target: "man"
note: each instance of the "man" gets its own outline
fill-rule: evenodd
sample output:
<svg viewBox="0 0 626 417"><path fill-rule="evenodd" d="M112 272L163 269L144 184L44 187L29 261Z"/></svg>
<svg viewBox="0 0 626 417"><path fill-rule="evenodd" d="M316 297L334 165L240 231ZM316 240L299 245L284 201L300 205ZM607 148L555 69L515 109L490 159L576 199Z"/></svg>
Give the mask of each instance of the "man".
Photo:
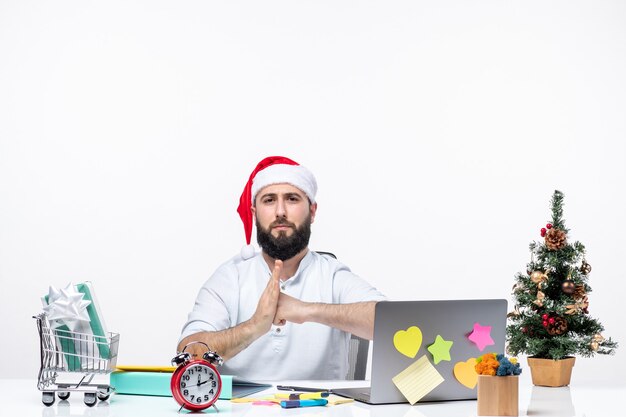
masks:
<svg viewBox="0 0 626 417"><path fill-rule="evenodd" d="M268 157L261 161L252 173L241 196L238 211L243 222L248 246L244 247L240 255L220 266L202 287L182 332L178 348L179 352L192 341L204 342L225 360L221 373L261 380L311 379L344 379L348 369L347 359L350 333L372 340L375 302L385 299L383 295L332 257L321 255L308 249L311 225L315 221L317 184L312 172L286 157ZM250 245L253 217L256 222L258 243L262 251L256 254ZM186 349L199 357L205 350L204 345L195 343Z"/></svg>

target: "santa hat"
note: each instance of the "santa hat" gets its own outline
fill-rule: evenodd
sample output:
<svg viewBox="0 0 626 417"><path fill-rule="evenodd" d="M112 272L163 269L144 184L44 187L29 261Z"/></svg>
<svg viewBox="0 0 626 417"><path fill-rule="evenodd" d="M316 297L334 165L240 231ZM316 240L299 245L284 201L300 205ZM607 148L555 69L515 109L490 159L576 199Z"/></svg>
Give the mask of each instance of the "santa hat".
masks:
<svg viewBox="0 0 626 417"><path fill-rule="evenodd" d="M251 208L257 193L263 188L269 185L283 183L288 183L298 188L306 194L312 204L315 202L315 197L317 190L317 184L314 176L308 169L300 165L296 162L288 158L280 156L271 156L261 160L251 174L248 181L245 186L240 198L240 202L237 210L243 222L247 245L242 248L240 256L244 259L248 259L254 256L254 248L250 245L253 225L253 216Z"/></svg>

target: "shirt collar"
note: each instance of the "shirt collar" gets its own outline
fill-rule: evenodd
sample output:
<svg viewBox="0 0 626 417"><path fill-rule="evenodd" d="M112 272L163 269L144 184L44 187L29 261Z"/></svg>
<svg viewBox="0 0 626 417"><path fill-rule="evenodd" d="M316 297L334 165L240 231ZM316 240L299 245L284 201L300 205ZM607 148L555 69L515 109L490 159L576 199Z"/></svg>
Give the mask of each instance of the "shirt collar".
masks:
<svg viewBox="0 0 626 417"><path fill-rule="evenodd" d="M297 280L300 276L302 271L304 271L313 261L314 256L312 250L308 249L307 253L300 262L297 270L295 274L284 281L285 282L293 282ZM259 260L263 265L264 270L271 276L271 271L268 265L265 261L263 257L261 252L259 252Z"/></svg>

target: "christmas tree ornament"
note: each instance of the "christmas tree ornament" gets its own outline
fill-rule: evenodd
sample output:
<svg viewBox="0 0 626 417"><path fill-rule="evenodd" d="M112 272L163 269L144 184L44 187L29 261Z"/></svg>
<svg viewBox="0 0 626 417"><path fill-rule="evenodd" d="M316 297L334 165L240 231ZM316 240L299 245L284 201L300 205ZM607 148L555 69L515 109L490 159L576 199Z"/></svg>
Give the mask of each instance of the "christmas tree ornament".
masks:
<svg viewBox="0 0 626 417"><path fill-rule="evenodd" d="M548 334L553 335L561 335L568 331L568 326L567 321L563 318L558 316L550 319L548 323L547 330Z"/></svg>
<svg viewBox="0 0 626 417"><path fill-rule="evenodd" d="M552 251L558 250L564 247L567 243L566 239L567 237L565 232L561 230L556 228L551 228L545 235L545 244L548 249Z"/></svg>
<svg viewBox="0 0 626 417"><path fill-rule="evenodd" d="M570 279L566 280L562 283L562 292L568 295L572 295L575 291L576 287L575 282Z"/></svg>
<svg viewBox="0 0 626 417"><path fill-rule="evenodd" d="M593 340L590 344L590 346L593 351L597 351L599 348L599 343L594 341Z"/></svg>
<svg viewBox="0 0 626 417"><path fill-rule="evenodd" d="M569 315L579 314L582 313L587 314L588 312L587 307L588 309L588 297L584 296L581 300L576 301L575 303L571 304L565 306L566 310L565 313Z"/></svg>
<svg viewBox="0 0 626 417"><path fill-rule="evenodd" d="M520 312L519 305L515 305L515 307L513 311L508 313L507 316L507 318L515 317L519 317L521 313Z"/></svg>
<svg viewBox="0 0 626 417"><path fill-rule="evenodd" d="M592 268L590 264L586 262L586 261L583 257L582 263L580 269L581 273L582 273L585 275L589 275L590 271L591 273Z"/></svg>
<svg viewBox="0 0 626 417"><path fill-rule="evenodd" d="M543 306L543 303L545 299L545 295L542 291L538 291L537 294L537 298L533 302L536 306L541 307Z"/></svg>
<svg viewBox="0 0 626 417"><path fill-rule="evenodd" d="M586 295L585 289L584 285L580 284L579 284L575 286L575 289L571 297L577 300L583 299Z"/></svg>
<svg viewBox="0 0 626 417"><path fill-rule="evenodd" d="M539 289L541 289L545 287L548 279L548 275L546 273L539 271L535 271L530 274L530 278L532 282L536 284Z"/></svg>
<svg viewBox="0 0 626 417"><path fill-rule="evenodd" d="M541 237L545 237L546 236L546 232L547 232L546 228L541 228L540 233Z"/></svg>
<svg viewBox="0 0 626 417"><path fill-rule="evenodd" d="M551 223L547 223L549 224L546 224L546 228L549 229L551 229L553 227Z"/></svg>

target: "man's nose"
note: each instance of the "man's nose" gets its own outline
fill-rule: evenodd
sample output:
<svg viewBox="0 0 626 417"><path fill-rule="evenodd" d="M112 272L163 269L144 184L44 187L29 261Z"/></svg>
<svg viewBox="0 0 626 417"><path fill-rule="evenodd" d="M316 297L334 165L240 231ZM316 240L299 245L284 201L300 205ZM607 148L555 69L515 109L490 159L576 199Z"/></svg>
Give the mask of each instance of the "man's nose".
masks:
<svg viewBox="0 0 626 417"><path fill-rule="evenodd" d="M281 198L279 198L277 202L276 209L276 217L285 217L286 213L285 206L285 200Z"/></svg>

